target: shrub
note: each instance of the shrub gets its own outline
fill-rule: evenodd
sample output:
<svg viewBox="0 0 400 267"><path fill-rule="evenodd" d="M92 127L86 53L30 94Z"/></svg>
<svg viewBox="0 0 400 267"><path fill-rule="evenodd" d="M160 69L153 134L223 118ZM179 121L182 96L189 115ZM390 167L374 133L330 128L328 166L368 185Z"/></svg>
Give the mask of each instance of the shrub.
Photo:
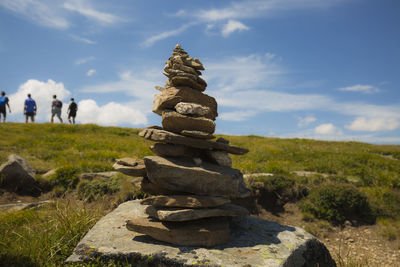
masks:
<svg viewBox="0 0 400 267"><path fill-rule="evenodd" d="M51 182L53 186L62 186L65 190L74 189L79 181L78 172L79 174L80 169L76 167L72 166L65 166L57 169L56 172L55 176L51 177Z"/></svg>
<svg viewBox="0 0 400 267"><path fill-rule="evenodd" d="M375 220L375 216L372 210L365 194L352 185L346 184L334 184L326 183L313 189L307 197L299 204L303 212L307 212L312 214L319 219L324 219L336 224L338 223L342 223L346 220L359 220L368 223L373 223Z"/></svg>
<svg viewBox="0 0 400 267"><path fill-rule="evenodd" d="M391 189L386 187L370 187L368 188L364 188L363 190L367 195L372 208L377 216L382 217L395 218L400 217L400 191L395 189Z"/></svg>
<svg viewBox="0 0 400 267"><path fill-rule="evenodd" d="M114 177L109 179L96 179L91 181L85 180L80 181L77 187L78 196L80 199L84 199L89 202L97 200L104 195L108 194L112 194L119 191L120 187L120 179Z"/></svg>

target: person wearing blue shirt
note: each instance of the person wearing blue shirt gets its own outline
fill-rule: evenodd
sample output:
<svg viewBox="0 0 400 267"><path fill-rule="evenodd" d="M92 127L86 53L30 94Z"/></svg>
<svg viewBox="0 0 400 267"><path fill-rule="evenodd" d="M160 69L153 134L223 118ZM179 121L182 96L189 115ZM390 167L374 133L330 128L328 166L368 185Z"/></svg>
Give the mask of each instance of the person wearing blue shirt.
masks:
<svg viewBox="0 0 400 267"><path fill-rule="evenodd" d="M28 98L25 100L24 109L24 113L26 116L26 123L28 123L28 119L29 117L31 118L31 122L34 123L34 116L36 115L37 107L35 100L31 98L31 94L27 94Z"/></svg>
<svg viewBox="0 0 400 267"><path fill-rule="evenodd" d="M6 98L6 94L3 90L1 93L0 100L0 121L1 119L1 114L3 114L3 122L7 121L6 120L6 106L8 106L10 114L11 112L10 106L9 104L9 100L7 96Z"/></svg>

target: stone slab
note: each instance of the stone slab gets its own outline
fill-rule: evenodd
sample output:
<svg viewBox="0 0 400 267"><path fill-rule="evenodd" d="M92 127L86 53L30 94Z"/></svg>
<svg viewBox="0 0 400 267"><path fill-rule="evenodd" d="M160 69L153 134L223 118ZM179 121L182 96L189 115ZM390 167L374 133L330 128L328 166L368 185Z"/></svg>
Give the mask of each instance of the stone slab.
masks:
<svg viewBox="0 0 400 267"><path fill-rule="evenodd" d="M152 205L158 207L169 207L190 208L204 208L217 207L226 204L230 203L230 199L221 197L209 196L185 195L175 195L165 196L159 195L161 196L156 196L147 198L141 201L141 204L148 205Z"/></svg>
<svg viewBox="0 0 400 267"><path fill-rule="evenodd" d="M162 124L164 129L171 132L178 133L185 130L194 131L199 131L211 134L214 133L216 125L214 121L203 117L194 117L183 115L179 113L172 110L166 110L162 112Z"/></svg>
<svg viewBox="0 0 400 267"><path fill-rule="evenodd" d="M71 262L94 261L99 258L103 260L119 260L130 263L136 266L215 266L246 267L265 266L274 267L278 266L287 267L314 266L328 267L336 266L325 246L313 236L300 228L282 225L254 217L246 217L241 221L232 223L230 238L227 243L210 248L171 245L167 243L155 240L148 236L127 230L125 226L128 219L140 214L140 200L133 200L122 204L116 209L101 219L85 236L79 243L67 261Z"/></svg>
<svg viewBox="0 0 400 267"><path fill-rule="evenodd" d="M205 218L216 217L234 217L245 216L249 215L248 210L242 207L232 204L227 204L219 207L209 208L194 209L190 208L161 208L152 206L148 206L146 212L150 217L155 218L162 221L177 221L175 222L191 221Z"/></svg>
<svg viewBox="0 0 400 267"><path fill-rule="evenodd" d="M149 156L144 158L148 177L151 182L169 190L179 192L185 192L200 195L222 196L235 198L240 197L246 197L250 195L250 191L245 186L241 172L238 170L205 162L202 163L200 168L193 160L186 158L171 158L155 156Z"/></svg>
<svg viewBox="0 0 400 267"><path fill-rule="evenodd" d="M141 176L145 176L146 174L146 168L143 162L142 163L137 165L133 167L131 166L127 166L116 163L113 166L113 168L117 171L129 176L139 177Z"/></svg>
<svg viewBox="0 0 400 267"><path fill-rule="evenodd" d="M209 149L222 150L232 154L242 155L247 153L249 150L247 149L229 145L225 143L220 142L216 142L194 138L188 137L163 130L157 129L143 129L138 135L149 140L162 142L163 143L168 143L187 146L202 149Z"/></svg>

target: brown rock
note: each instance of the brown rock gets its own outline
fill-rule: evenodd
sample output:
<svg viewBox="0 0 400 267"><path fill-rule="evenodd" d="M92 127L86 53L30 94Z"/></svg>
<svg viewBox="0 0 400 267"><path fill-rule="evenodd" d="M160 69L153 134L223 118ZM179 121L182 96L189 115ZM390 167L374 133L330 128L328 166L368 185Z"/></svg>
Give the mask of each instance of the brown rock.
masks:
<svg viewBox="0 0 400 267"><path fill-rule="evenodd" d="M163 130L153 129L145 129L139 133L139 137L140 136L149 140L162 142L164 143L168 143L187 146L202 149L209 149L222 150L232 154L242 155L248 152L248 149L232 146L224 143L198 139L184 136Z"/></svg>
<svg viewBox="0 0 400 267"><path fill-rule="evenodd" d="M215 136L211 134L205 132L197 131L184 130L179 133L185 136L197 138L204 139L211 139L215 138Z"/></svg>
<svg viewBox="0 0 400 267"><path fill-rule="evenodd" d="M215 130L215 123L211 120L204 117L191 117L183 115L173 111L164 110L162 114L162 124L164 129L175 133L179 133L184 130L195 131L199 131L208 133L212 134Z"/></svg>
<svg viewBox="0 0 400 267"><path fill-rule="evenodd" d="M177 86L187 86L199 91L202 92L205 90L207 85L199 83L199 81L195 81L192 79L186 76L175 76L169 79L171 85L176 87Z"/></svg>
<svg viewBox="0 0 400 267"><path fill-rule="evenodd" d="M159 208L152 206L147 206L146 213L150 216L154 218L158 219L162 221L189 221L206 218L215 217L231 217L246 216L249 214L248 210L240 206L232 204L226 204L219 207L212 208L190 209L168 208Z"/></svg>
<svg viewBox="0 0 400 267"><path fill-rule="evenodd" d="M170 109L174 109L175 105L181 102L185 102L196 103L206 107L210 108L210 113L204 116L214 120L218 116L217 109L217 104L216 99L212 97L202 93L198 91L188 87L178 87L180 88L173 87L169 87L164 89L161 94L156 94L154 98L153 105L153 111L157 114L161 115L163 110Z"/></svg>
<svg viewBox="0 0 400 267"><path fill-rule="evenodd" d="M140 164L141 165L143 165L143 161L132 158L125 157L125 158L116 159L116 163L120 165L134 167Z"/></svg>
<svg viewBox="0 0 400 267"><path fill-rule="evenodd" d="M153 152L155 154L159 156L163 156L180 157L184 156L185 157L199 157L202 153L203 152L199 149L193 148L182 145L167 144L161 143L157 143L150 147L150 148Z"/></svg>
<svg viewBox="0 0 400 267"><path fill-rule="evenodd" d="M228 242L230 233L229 228L229 224L226 218L219 218L217 219L213 218L194 221L180 222L162 222L153 220L149 218L134 217L127 221L126 225L127 229L133 231L151 236L155 239L182 246L201 246L210 247Z"/></svg>
<svg viewBox="0 0 400 267"><path fill-rule="evenodd" d="M222 206L222 205L230 203L230 199L221 197L211 196L186 195L176 195L164 196L156 196L147 198L141 201L141 204L146 205L151 205L157 207L168 207L189 208L206 208Z"/></svg>
<svg viewBox="0 0 400 267"><path fill-rule="evenodd" d="M151 182L169 190L179 192L185 192L200 195L206 195L232 197L246 197L250 195L250 191L245 187L242 175L239 170L203 162L200 168L191 160L187 158L170 158L154 156L144 157L148 177Z"/></svg>
<svg viewBox="0 0 400 267"><path fill-rule="evenodd" d="M151 195L173 195L177 193L161 187L159 185L151 183L149 179L146 177L144 177L141 182L140 185L140 189L144 192Z"/></svg>
<svg viewBox="0 0 400 267"><path fill-rule="evenodd" d="M140 163L133 167L131 166L126 166L116 163L113 166L113 168L117 171L127 175L136 177L145 176L146 174L146 168L144 164L142 163Z"/></svg>

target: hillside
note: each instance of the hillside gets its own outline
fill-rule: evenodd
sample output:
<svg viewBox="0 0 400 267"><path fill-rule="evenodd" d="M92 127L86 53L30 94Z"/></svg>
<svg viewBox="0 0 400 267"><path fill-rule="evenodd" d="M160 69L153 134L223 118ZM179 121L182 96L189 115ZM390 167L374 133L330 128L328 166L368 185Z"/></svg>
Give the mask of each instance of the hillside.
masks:
<svg viewBox="0 0 400 267"><path fill-rule="evenodd" d="M82 236L98 218L123 201L144 195L128 178L122 175L108 181L93 180L79 182L78 175L83 172L111 171L115 159L123 157L142 158L153 153L149 150L150 142L137 136L140 129L109 127L102 127L94 125L26 124L8 123L0 125L0 163L5 162L10 154L15 153L26 159L38 172L37 178L43 191L41 199L56 199L55 203L39 209L16 212L0 212L0 262L14 262L16 266L29 261L32 265L56 265L62 263ZM222 136L235 145L248 148L250 152L243 156L232 156L234 168L240 169L244 174L257 173L273 173L273 176L255 176L246 180L256 196L260 214L270 213L270 218L278 217L290 219L283 211L290 209L298 213L302 226L316 235L321 235L323 229L335 229L349 223L360 228L367 225L375 226L374 231L399 249L400 230L400 146L376 145L354 142L331 142L300 139L285 139L254 136ZM0 204L24 199L0 190ZM57 173L45 179L40 175L57 168ZM44 248L40 242L49 243Z"/></svg>

